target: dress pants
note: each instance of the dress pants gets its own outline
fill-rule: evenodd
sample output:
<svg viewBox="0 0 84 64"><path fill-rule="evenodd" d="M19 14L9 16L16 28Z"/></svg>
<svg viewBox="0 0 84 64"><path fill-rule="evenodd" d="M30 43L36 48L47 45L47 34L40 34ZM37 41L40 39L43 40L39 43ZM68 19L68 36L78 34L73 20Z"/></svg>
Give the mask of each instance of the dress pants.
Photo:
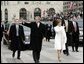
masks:
<svg viewBox="0 0 84 64"><path fill-rule="evenodd" d="M73 33L73 38L72 47L72 51L77 51L78 51L79 41L79 36L77 36L77 33ZM75 50L74 49L75 46Z"/></svg>
<svg viewBox="0 0 84 64"><path fill-rule="evenodd" d="M20 58L20 51L18 49L17 54L17 58ZM16 49L15 51L14 49L13 54L13 58L15 55Z"/></svg>
<svg viewBox="0 0 84 64"><path fill-rule="evenodd" d="M66 50L63 50L63 53L69 55L68 45L69 43L69 36L70 38L69 33L66 33L67 39L67 43L65 44L66 48Z"/></svg>
<svg viewBox="0 0 84 64"><path fill-rule="evenodd" d="M21 51L19 47L20 47L20 41L18 40L20 40L18 36L16 38L16 43L19 43L15 46L17 47L13 50L13 58L15 55L16 50L17 52L17 57L19 60Z"/></svg>
<svg viewBox="0 0 84 64"><path fill-rule="evenodd" d="M33 50L33 58L35 62L38 61L39 61L40 57L40 51Z"/></svg>

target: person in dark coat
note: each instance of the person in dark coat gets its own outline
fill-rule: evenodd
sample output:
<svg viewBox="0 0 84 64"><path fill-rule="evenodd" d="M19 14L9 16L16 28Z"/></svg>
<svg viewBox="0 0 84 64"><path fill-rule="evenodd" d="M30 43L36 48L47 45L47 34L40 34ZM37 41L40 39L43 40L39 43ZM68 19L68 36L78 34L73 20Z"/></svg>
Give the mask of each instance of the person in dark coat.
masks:
<svg viewBox="0 0 84 64"><path fill-rule="evenodd" d="M72 25L73 29L72 36L72 51L75 52L73 51L80 52L78 51L79 41L79 27L77 21L76 23L76 19L75 21L73 17L72 18L73 27ZM74 49L75 46L75 51Z"/></svg>
<svg viewBox="0 0 84 64"><path fill-rule="evenodd" d="M4 29L4 25L2 24L2 20L1 22L1 31L0 29L1 33L1 36L0 43L2 40Z"/></svg>
<svg viewBox="0 0 84 64"><path fill-rule="evenodd" d="M63 53L67 55L68 57L69 53L68 47L71 42L72 44L72 39L71 41L72 35L72 30L73 32L72 28L73 24L72 23L68 18L66 15L65 18L62 20L64 21L63 24L65 25L65 29L67 38L66 49L67 50L63 50Z"/></svg>
<svg viewBox="0 0 84 64"><path fill-rule="evenodd" d="M24 22L22 23L23 25L31 28L30 41L30 46L33 51L33 58L35 62L35 63L39 63L40 55L40 54L42 47L42 40L45 35L45 25L40 22L40 17L38 16L35 17L35 22L28 23Z"/></svg>
<svg viewBox="0 0 84 64"><path fill-rule="evenodd" d="M48 25L47 23L46 28L46 41L50 42L48 41L50 41L51 34L52 36L51 29L51 25Z"/></svg>
<svg viewBox="0 0 84 64"><path fill-rule="evenodd" d="M22 50L23 46L23 42L25 39L23 27L20 25L19 26L19 22L17 18L15 21L16 22L12 24L9 30L9 38L10 46L10 50L14 51L13 52L12 57L16 56L15 55L16 50L18 52L17 55L17 59L20 59L20 54Z"/></svg>

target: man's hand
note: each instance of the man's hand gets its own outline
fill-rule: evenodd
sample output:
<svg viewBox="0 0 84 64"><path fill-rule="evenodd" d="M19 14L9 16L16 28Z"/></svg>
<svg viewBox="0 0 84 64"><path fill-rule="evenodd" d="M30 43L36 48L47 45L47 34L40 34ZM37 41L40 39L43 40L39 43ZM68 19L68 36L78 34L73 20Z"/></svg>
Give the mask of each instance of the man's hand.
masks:
<svg viewBox="0 0 84 64"><path fill-rule="evenodd" d="M31 23L31 22L27 20L23 20L22 22L23 24L26 23Z"/></svg>

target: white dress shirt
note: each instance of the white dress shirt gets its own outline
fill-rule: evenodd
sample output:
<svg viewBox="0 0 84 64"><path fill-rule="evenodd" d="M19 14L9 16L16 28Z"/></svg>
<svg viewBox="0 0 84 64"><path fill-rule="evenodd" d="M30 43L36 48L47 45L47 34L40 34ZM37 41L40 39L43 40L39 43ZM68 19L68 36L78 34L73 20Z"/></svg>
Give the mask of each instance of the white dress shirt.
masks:
<svg viewBox="0 0 84 64"><path fill-rule="evenodd" d="M68 20L65 20L66 32L68 32Z"/></svg>
<svg viewBox="0 0 84 64"><path fill-rule="evenodd" d="M18 34L19 30L19 25L16 25L16 35L19 36L19 32Z"/></svg>
<svg viewBox="0 0 84 64"><path fill-rule="evenodd" d="M39 28L40 23L38 21L37 26Z"/></svg>
<svg viewBox="0 0 84 64"><path fill-rule="evenodd" d="M73 21L73 25L75 29L75 33L77 29L76 23L77 22Z"/></svg>

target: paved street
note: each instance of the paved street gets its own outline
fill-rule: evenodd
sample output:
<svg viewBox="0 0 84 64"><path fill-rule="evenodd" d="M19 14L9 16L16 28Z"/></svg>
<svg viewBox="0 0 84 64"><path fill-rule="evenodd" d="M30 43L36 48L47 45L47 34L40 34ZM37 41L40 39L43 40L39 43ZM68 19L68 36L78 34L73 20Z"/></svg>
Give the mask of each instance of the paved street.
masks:
<svg viewBox="0 0 84 64"><path fill-rule="evenodd" d="M1 44L1 62L4 63L34 63L32 55L32 51L22 51L21 54L21 60L18 60L17 57L17 52L15 58L12 58L12 52L9 50L8 49L6 45ZM43 44L43 45L40 58L40 63L58 63L57 59L57 55L55 50L54 47L54 41L52 38L50 42L46 42L44 39ZM72 48L70 46L69 49L70 54L71 55L67 56L62 53L62 58L60 59L62 59L61 63L83 63L83 47L79 47L79 52L72 52Z"/></svg>

